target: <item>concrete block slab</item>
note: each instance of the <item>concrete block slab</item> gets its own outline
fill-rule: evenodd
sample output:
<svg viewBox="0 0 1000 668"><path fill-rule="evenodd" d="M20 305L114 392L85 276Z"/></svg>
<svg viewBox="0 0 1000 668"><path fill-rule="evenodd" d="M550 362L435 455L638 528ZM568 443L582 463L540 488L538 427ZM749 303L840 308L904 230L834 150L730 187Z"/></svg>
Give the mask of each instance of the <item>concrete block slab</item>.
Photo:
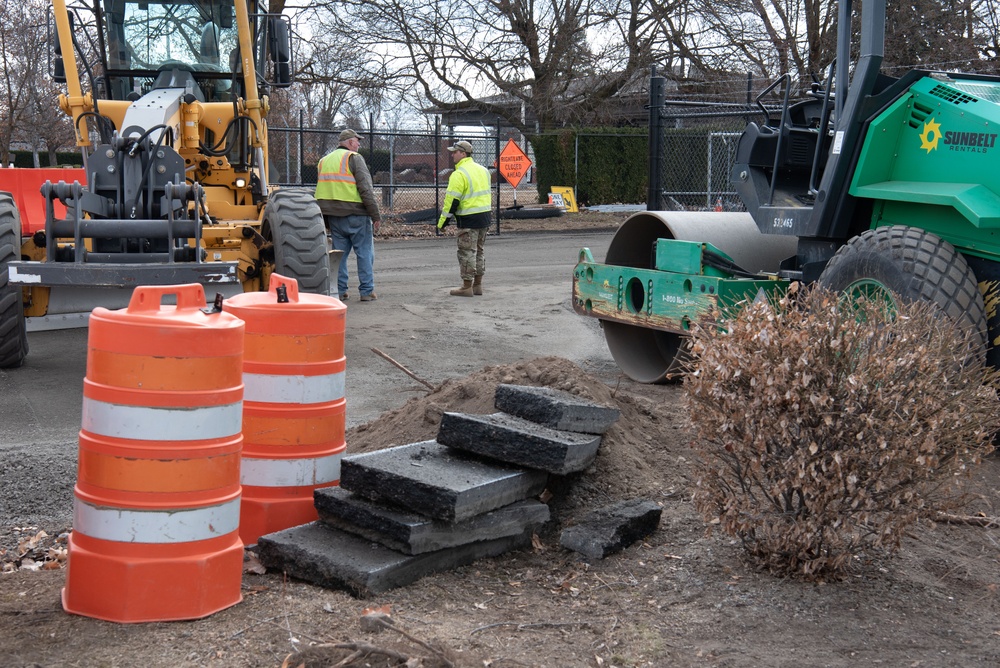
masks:
<svg viewBox="0 0 1000 668"><path fill-rule="evenodd" d="M315 490L314 497L320 520L328 525L364 537L410 556L480 541L522 534L547 522L550 515L547 504L532 500L520 501L455 524L435 520L415 513L378 504L357 496L339 487L328 487Z"/></svg>
<svg viewBox="0 0 1000 668"><path fill-rule="evenodd" d="M485 460L446 447L434 441L425 441L347 457L342 460L340 486L356 495L382 503L392 504L428 517L455 523L542 493L548 477L540 471L526 470Z"/></svg>
<svg viewBox="0 0 1000 668"><path fill-rule="evenodd" d="M661 517L661 509L654 501L643 499L632 499L594 511L581 519L579 523L563 530L560 537L560 543L563 547L577 552L591 559L601 559L611 554L618 552L655 531Z"/></svg>
<svg viewBox="0 0 1000 668"><path fill-rule="evenodd" d="M261 563L268 568L282 571L293 577L327 588L347 591L359 598L407 585L426 575L462 566L481 558L496 556L530 544L530 532L517 536L511 536L413 556L405 555L365 539L325 525L319 521L263 536L258 540L257 547Z"/></svg>
<svg viewBox="0 0 1000 668"><path fill-rule="evenodd" d="M604 434L620 417L619 409L598 404L569 393L551 388L501 384L496 389L495 406L498 410L554 429L591 434Z"/></svg>
<svg viewBox="0 0 1000 668"><path fill-rule="evenodd" d="M481 455L498 461L536 469L559 475L582 471L594 461L602 438L598 435L574 433L545 427L529 420L502 413L486 415L475 415L445 412L441 420L437 441L448 446Z"/></svg>

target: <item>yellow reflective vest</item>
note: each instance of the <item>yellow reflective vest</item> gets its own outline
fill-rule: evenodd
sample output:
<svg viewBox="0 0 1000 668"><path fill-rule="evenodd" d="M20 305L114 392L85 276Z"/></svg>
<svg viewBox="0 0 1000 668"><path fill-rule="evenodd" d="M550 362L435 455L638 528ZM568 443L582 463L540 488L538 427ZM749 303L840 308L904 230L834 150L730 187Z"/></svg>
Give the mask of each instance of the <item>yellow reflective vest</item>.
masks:
<svg viewBox="0 0 1000 668"><path fill-rule="evenodd" d="M345 148L340 147L321 159L318 166L318 176L315 197L317 199L335 200L361 203L362 199L358 191L355 178L350 168L350 157L356 153Z"/></svg>
<svg viewBox="0 0 1000 668"><path fill-rule="evenodd" d="M443 205L443 212L448 213L451 209L453 199L459 199L459 206L455 212L456 216L461 216L489 212L492 207L491 177L489 171L484 167L478 164L470 157L465 157L455 165L455 170L450 177Z"/></svg>

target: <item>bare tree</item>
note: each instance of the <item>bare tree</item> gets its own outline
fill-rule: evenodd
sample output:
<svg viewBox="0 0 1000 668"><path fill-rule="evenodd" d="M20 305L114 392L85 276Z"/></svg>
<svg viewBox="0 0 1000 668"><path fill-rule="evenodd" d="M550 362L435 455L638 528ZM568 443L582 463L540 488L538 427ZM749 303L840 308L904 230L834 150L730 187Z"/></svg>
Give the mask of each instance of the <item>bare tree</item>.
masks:
<svg viewBox="0 0 1000 668"><path fill-rule="evenodd" d="M833 0L708 0L695 0L701 31L698 36L699 54L708 71L749 71L760 76L771 77L786 73L803 80L820 75L833 59L836 41L837 2Z"/></svg>
<svg viewBox="0 0 1000 668"><path fill-rule="evenodd" d="M18 141L26 144L36 151L43 148L49 152L50 164L55 164L57 150L72 143L72 134L68 117L59 110L57 97L59 90L47 75L48 45L45 21L47 4L41 0L26 0L18 3L13 0L0 0L0 13L5 17L0 24L0 67L4 71L0 75L0 160L5 165L9 163L12 142Z"/></svg>
<svg viewBox="0 0 1000 668"><path fill-rule="evenodd" d="M887 8L885 66L891 71L903 71L917 67L946 70L987 71L995 69L995 53L992 62L983 58L986 45L976 45L977 24L987 25L997 20L990 13L977 15L973 3L965 0L902 0L891 2Z"/></svg>
<svg viewBox="0 0 1000 668"><path fill-rule="evenodd" d="M526 0L487 0L477 3L466 0L427 0L372 3L362 0L317 4L317 15L337 33L344 48L377 55L383 71L383 86L414 81L425 99L441 110L458 110L471 106L500 117L525 133L534 129L530 116L543 128L585 121L653 62L656 25L648 4L623 0L552 0L546 4Z"/></svg>

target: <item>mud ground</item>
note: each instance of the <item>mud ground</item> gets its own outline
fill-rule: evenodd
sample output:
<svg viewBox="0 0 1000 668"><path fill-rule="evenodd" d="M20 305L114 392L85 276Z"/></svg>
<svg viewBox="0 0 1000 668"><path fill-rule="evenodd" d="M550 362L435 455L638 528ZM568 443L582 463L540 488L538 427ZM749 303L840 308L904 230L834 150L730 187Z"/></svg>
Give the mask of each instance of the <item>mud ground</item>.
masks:
<svg viewBox="0 0 1000 668"><path fill-rule="evenodd" d="M191 666L236 667L405 665L442 666L1000 666L1000 526L925 523L913 528L899 555L891 559L859 559L852 575L842 582L805 583L757 572L744 561L739 544L707 528L690 503L690 433L679 387L637 385L618 374L595 323L580 319L569 308L569 273L578 245L589 245L601 257L610 232L532 233L512 230L488 241L488 293L477 300L457 301L446 296L456 277L452 240L386 240L377 246L378 303L348 302L348 453L433 437L441 411L489 412L497 382L552 386L621 408L622 417L605 438L596 464L582 475L552 481L547 496L554 519L537 534L532 548L429 577L366 601L287 579L280 573L244 574L242 603L200 621L121 625L65 614L58 603L66 571L27 568L0 575L0 666ZM85 330L33 335L31 357L23 369L0 373L0 542L6 563L21 563L17 544L39 537L30 555L40 559L70 526ZM620 554L589 563L558 547L558 532L588 509L635 496L653 499L664 507L658 531ZM970 515L1000 516L1000 460L995 455L972 474ZM382 608L396 621L396 630L366 631L359 622L368 608ZM376 347L409 369L421 383L371 352ZM349 659L357 648L375 650L364 659Z"/></svg>

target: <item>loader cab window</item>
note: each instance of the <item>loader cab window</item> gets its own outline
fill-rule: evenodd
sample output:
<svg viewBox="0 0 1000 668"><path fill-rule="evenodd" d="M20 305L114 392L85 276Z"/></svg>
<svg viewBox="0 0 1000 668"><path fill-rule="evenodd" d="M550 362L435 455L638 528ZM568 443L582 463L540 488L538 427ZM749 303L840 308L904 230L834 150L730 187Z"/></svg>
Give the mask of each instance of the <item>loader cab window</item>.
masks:
<svg viewBox="0 0 1000 668"><path fill-rule="evenodd" d="M104 20L107 37L107 72L111 81L112 96L120 100L130 94L144 94L154 87L154 82L160 73L175 70L192 73L207 101L224 100L232 78L234 54L238 53L238 38L233 0L177 0L138 2L131 0L102 0L104 5Z"/></svg>

